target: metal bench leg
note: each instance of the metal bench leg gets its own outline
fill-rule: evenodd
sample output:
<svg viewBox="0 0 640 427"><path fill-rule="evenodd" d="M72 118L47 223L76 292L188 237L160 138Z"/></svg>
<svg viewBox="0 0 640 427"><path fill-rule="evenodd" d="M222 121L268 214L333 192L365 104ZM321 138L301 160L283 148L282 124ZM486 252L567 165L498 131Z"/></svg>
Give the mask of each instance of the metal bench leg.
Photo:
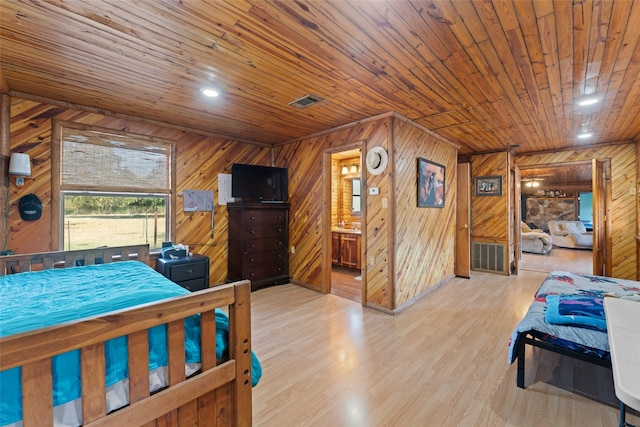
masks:
<svg viewBox="0 0 640 427"><path fill-rule="evenodd" d="M620 422L619 426L622 427L635 427L635 426L626 422L626 405L621 400L620 405Z"/></svg>
<svg viewBox="0 0 640 427"><path fill-rule="evenodd" d="M517 387L524 389L525 387L525 345L524 341L521 337L517 345Z"/></svg>

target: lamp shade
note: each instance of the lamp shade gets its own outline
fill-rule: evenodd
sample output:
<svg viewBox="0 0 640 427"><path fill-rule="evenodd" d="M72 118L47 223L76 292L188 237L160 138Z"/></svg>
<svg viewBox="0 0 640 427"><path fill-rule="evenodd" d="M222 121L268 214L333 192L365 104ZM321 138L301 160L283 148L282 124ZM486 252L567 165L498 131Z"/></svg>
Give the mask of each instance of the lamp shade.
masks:
<svg viewBox="0 0 640 427"><path fill-rule="evenodd" d="M30 158L28 154L20 153L12 153L10 157L9 168L9 174L19 176L31 176L31 167Z"/></svg>

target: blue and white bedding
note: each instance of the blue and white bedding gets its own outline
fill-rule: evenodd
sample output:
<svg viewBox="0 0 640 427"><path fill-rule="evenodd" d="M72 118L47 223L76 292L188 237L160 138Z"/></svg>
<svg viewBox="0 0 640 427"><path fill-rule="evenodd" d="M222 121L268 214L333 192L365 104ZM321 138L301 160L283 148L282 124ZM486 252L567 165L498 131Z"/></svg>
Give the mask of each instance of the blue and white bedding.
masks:
<svg viewBox="0 0 640 427"><path fill-rule="evenodd" d="M531 331L535 331L537 336L557 345L587 352L592 351L602 354L609 352L609 348L606 325L603 329L603 319L598 319L597 306L599 301L607 294L623 297L636 295L640 293L640 282L600 276L596 276L560 271L553 271L544 281L537 292L527 313L514 330L510 339L508 351L508 363L513 363L517 356L517 345L520 333ZM589 313L576 309L570 312L569 306L571 299L583 302L590 301L594 306L589 308ZM547 309L553 310L548 314ZM560 307L563 303L561 315Z"/></svg>
<svg viewBox="0 0 640 427"><path fill-rule="evenodd" d="M0 277L0 299L2 306L0 313L0 337L28 331L181 295L189 294L189 291L172 282L145 264L137 261L122 261L116 263L21 273ZM52 363L54 407L61 407L56 416L78 407L81 394L80 383L79 351L73 351L54 357ZM126 404L127 350L126 336L105 342L106 374L107 395L113 395L114 402L125 398L125 402L108 403L115 408ZM0 426L19 425L22 417L21 398L20 367L0 372ZM163 386L168 358L166 343L166 326L159 326L149 330L149 365L152 390ZM185 319L185 329L186 373L191 373L199 368L200 354L200 315ZM216 310L216 356L221 359L227 350L229 325L227 316L223 312ZM256 357L252 354L252 373L254 386L260 380L261 368ZM125 385L124 393L121 387L124 381Z"/></svg>

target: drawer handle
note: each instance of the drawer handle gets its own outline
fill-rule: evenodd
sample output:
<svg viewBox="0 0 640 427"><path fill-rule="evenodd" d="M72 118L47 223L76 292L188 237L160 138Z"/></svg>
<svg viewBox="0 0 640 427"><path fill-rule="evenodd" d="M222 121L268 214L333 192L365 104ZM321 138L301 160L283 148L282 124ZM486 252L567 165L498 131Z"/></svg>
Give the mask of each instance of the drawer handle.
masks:
<svg viewBox="0 0 640 427"><path fill-rule="evenodd" d="M250 262L255 262L255 259L254 258L250 258Z"/></svg>
<svg viewBox="0 0 640 427"><path fill-rule="evenodd" d="M251 248L255 248L255 244L251 244Z"/></svg>
<svg viewBox="0 0 640 427"><path fill-rule="evenodd" d="M255 231L254 230L250 230L250 234L255 234Z"/></svg>
<svg viewBox="0 0 640 427"><path fill-rule="evenodd" d="M193 270L192 269L188 269L187 271L186 269L186 275L191 275L193 274Z"/></svg>
<svg viewBox="0 0 640 427"><path fill-rule="evenodd" d="M278 232L282 232L283 231L281 227L280 229L279 227Z"/></svg>
<svg viewBox="0 0 640 427"><path fill-rule="evenodd" d="M254 273L250 273L250 276L253 277L256 275Z"/></svg>
<svg viewBox="0 0 640 427"><path fill-rule="evenodd" d="M250 218L251 220L255 220L255 216L251 216Z"/></svg>
<svg viewBox="0 0 640 427"><path fill-rule="evenodd" d="M277 257L281 259L282 258L282 254L277 254Z"/></svg>

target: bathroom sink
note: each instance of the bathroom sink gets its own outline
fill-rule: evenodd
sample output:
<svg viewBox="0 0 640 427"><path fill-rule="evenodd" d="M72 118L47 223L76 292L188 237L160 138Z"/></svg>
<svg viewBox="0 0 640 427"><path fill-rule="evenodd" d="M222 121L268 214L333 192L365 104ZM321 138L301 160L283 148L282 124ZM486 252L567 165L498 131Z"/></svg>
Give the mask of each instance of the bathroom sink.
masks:
<svg viewBox="0 0 640 427"><path fill-rule="evenodd" d="M357 229L354 229L350 227L333 227L332 230L333 231L344 233L359 234L361 234L361 230Z"/></svg>

